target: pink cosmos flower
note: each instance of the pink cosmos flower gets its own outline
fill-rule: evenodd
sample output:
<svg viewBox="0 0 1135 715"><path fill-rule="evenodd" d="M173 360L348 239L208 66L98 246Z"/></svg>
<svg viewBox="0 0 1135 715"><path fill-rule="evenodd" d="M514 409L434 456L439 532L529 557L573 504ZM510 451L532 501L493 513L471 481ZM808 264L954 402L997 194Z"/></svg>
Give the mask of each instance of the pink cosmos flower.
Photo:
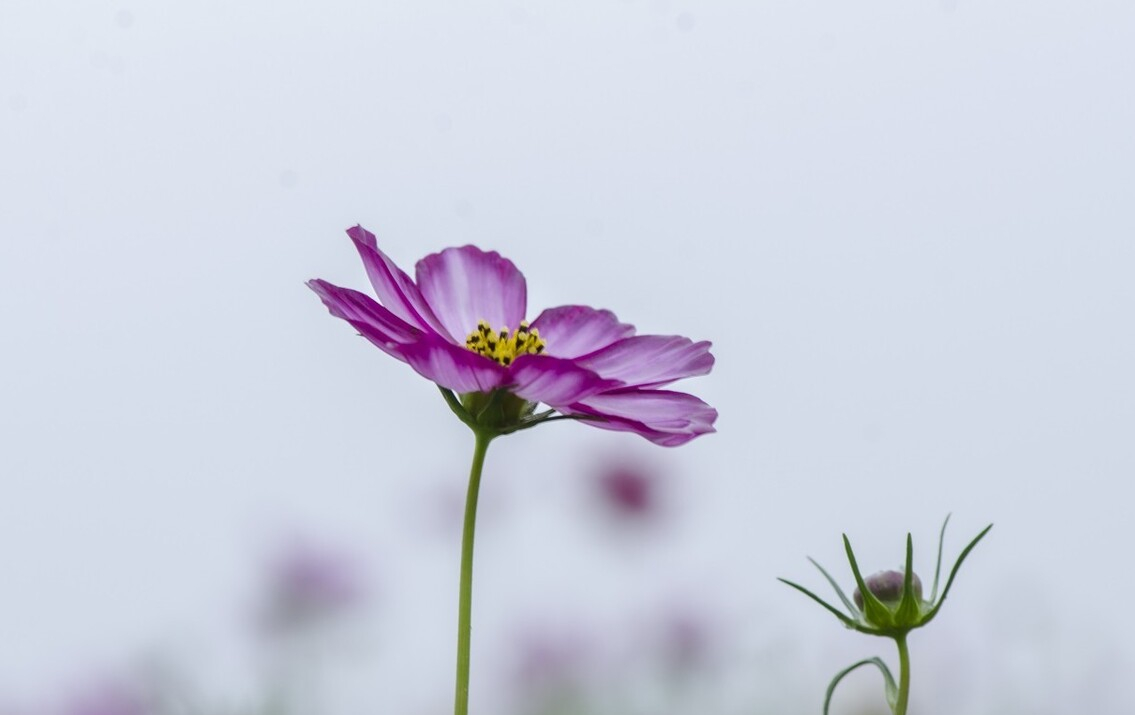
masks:
<svg viewBox="0 0 1135 715"><path fill-rule="evenodd" d="M365 294L316 279L308 283L333 315L350 323L365 338L439 386L463 395L509 393L528 403L526 414L531 416L537 403L600 428L636 433L657 444L674 447L713 430L717 411L693 395L660 388L677 380L709 373L714 362L709 343L678 336L635 335L634 327L620 322L612 312L576 305L547 308L530 323L526 322L527 300L525 278L510 260L472 246L449 248L419 260L414 281L379 249L374 235L358 225L347 231L359 252L378 301ZM548 412L527 421L541 421Z"/></svg>

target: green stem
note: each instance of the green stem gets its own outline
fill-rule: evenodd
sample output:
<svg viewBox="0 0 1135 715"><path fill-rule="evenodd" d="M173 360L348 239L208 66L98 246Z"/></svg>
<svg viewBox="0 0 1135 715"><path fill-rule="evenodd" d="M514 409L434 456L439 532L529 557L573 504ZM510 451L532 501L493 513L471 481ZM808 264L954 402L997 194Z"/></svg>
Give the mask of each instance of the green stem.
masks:
<svg viewBox="0 0 1135 715"><path fill-rule="evenodd" d="M466 500L463 531L460 574L457 670L456 680L455 715L467 715L468 711L471 630L471 607L473 551L477 505L483 464L489 444L496 435L488 431L474 430L475 444Z"/></svg>
<svg viewBox="0 0 1135 715"><path fill-rule="evenodd" d="M906 715L910 692L910 664L909 653L906 640L906 634L895 638L899 653L899 665L900 669L898 693L893 713L897 715Z"/></svg>

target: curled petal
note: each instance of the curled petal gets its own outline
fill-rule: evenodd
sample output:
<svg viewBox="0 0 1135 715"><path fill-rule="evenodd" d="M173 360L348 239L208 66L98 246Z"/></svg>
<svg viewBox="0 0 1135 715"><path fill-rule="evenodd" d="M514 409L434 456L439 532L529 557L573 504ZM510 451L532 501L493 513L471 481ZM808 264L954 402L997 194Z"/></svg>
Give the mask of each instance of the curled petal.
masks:
<svg viewBox="0 0 1135 715"><path fill-rule="evenodd" d="M683 444L702 434L714 432L713 424L717 417L717 411L696 397L685 393L647 389L630 389L604 393L587 398L571 406L566 412L602 418L587 423L605 429L634 432L654 443L664 446L675 446Z"/></svg>
<svg viewBox="0 0 1135 715"><path fill-rule="evenodd" d="M507 382L507 371L497 363L462 347L456 346L432 334L425 334L416 342L399 346L398 354L420 374L439 385L460 393L473 392L489 392L500 387Z"/></svg>
<svg viewBox="0 0 1135 715"><path fill-rule="evenodd" d="M616 380L604 379L594 372L569 360L543 355L526 354L518 357L510 369L511 392L531 402L540 402L553 407L566 406L593 395L620 387L622 383Z"/></svg>
<svg viewBox="0 0 1135 715"><path fill-rule="evenodd" d="M686 337L644 335L625 338L591 354L579 358L577 362L604 376L622 381L628 386L651 387L662 385L680 379L709 373L714 363L714 357L709 351L711 343L704 341L695 343Z"/></svg>
<svg viewBox="0 0 1135 715"><path fill-rule="evenodd" d="M351 289L343 288L316 278L307 284L319 297L332 314L344 320L365 322L386 333L398 342L409 342L415 340L422 334L421 330L405 322L377 303L367 295Z"/></svg>
<svg viewBox="0 0 1135 715"><path fill-rule="evenodd" d="M359 253L368 276L380 301L389 311L402 320L418 328L435 332L452 339L435 315L417 287L405 272L400 269L378 248L375 235L359 226L347 230Z"/></svg>
<svg viewBox="0 0 1135 715"><path fill-rule="evenodd" d="M533 321L532 326L548 344L547 353L556 357L573 358L595 352L621 339L634 335L634 325L620 323L614 313L585 306L570 305L546 309Z"/></svg>
<svg viewBox="0 0 1135 715"><path fill-rule="evenodd" d="M451 248L428 256L417 263L416 272L419 287L423 296L454 342L461 341L484 319L494 329L515 329L525 317L526 303L526 281L512 262L495 252L484 252L472 245L459 248Z"/></svg>
<svg viewBox="0 0 1135 715"><path fill-rule="evenodd" d="M400 357L397 346L418 340L423 334L421 330L406 323L375 302L372 298L357 291L339 287L322 280L317 279L308 282L308 286L319 295L322 301L332 315L348 322L359 331L361 335L384 351L396 357Z"/></svg>

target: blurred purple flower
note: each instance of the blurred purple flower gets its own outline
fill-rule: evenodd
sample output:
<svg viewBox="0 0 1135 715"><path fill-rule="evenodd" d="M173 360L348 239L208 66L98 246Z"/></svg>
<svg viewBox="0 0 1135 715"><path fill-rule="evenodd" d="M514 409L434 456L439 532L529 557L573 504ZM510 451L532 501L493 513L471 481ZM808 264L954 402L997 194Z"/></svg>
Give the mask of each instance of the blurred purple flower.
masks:
<svg viewBox="0 0 1135 715"><path fill-rule="evenodd" d="M541 697L579 687L584 679L588 664L595 656L592 645L581 632L553 631L540 629L527 632L520 639L515 649L518 658L514 673L519 690L531 697Z"/></svg>
<svg viewBox="0 0 1135 715"><path fill-rule="evenodd" d="M270 566L267 598L263 615L266 627L273 632L286 632L346 611L358 604L364 595L362 580L356 564L343 554L299 541L280 553Z"/></svg>
<svg viewBox="0 0 1135 715"><path fill-rule="evenodd" d="M86 691L73 698L62 708L61 715L148 715L153 711L140 693L134 689L118 684L106 684Z"/></svg>
<svg viewBox="0 0 1135 715"><path fill-rule="evenodd" d="M357 225L349 231L379 300L317 279L308 283L333 315L348 322L373 344L440 386L463 394L505 390L532 405L543 403L563 414L578 417L595 427L636 433L659 445L675 446L712 431L718 412L693 395L658 388L680 379L709 373L714 362L709 342L695 342L680 336L634 335L634 326L621 323L612 312L576 305L546 309L530 325L525 321L527 295L525 278L510 260L472 246L449 248L420 260L414 281L378 249L375 236Z"/></svg>
<svg viewBox="0 0 1135 715"><path fill-rule="evenodd" d="M599 473L598 488L603 501L615 515L633 518L646 518L655 512L658 500L655 481L640 469L627 465L615 465Z"/></svg>
<svg viewBox="0 0 1135 715"><path fill-rule="evenodd" d="M676 672L689 672L705 664L711 653L713 640L710 627L705 618L691 612L676 612L664 624L661 654L669 667Z"/></svg>

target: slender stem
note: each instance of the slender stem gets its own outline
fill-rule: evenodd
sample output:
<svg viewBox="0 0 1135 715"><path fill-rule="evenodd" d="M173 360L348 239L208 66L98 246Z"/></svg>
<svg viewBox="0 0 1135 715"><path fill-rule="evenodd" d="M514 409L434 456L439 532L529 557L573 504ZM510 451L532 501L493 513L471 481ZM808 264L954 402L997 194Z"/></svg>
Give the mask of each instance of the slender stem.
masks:
<svg viewBox="0 0 1135 715"><path fill-rule="evenodd" d="M906 640L906 634L895 638L899 653L899 663L900 669L898 693L893 715L906 715L910 691L910 664L909 653Z"/></svg>
<svg viewBox="0 0 1135 715"><path fill-rule="evenodd" d="M467 715L468 710L471 631L471 608L473 552L476 514L483 463L490 442L496 435L490 432L474 430L475 444L465 507L461 559L459 595L457 671L454 715Z"/></svg>

